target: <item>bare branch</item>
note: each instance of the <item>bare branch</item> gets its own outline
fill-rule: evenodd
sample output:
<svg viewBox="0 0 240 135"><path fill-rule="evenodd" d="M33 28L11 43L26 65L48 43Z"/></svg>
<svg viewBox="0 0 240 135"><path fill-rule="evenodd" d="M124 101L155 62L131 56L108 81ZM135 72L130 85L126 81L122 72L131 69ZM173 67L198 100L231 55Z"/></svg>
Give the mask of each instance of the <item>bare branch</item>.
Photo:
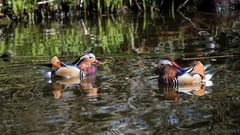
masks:
<svg viewBox="0 0 240 135"><path fill-rule="evenodd" d="M138 0L135 0L135 2L138 8L138 10L142 12L141 6L139 5Z"/></svg>
<svg viewBox="0 0 240 135"><path fill-rule="evenodd" d="M179 10L178 11L178 12L182 17L190 22L195 29L200 30L202 29L200 28L195 24L193 23L191 19L187 17Z"/></svg>
<svg viewBox="0 0 240 135"><path fill-rule="evenodd" d="M185 0L185 2L183 4L179 5L180 6L176 9L179 10L185 6L189 1L190 0Z"/></svg>

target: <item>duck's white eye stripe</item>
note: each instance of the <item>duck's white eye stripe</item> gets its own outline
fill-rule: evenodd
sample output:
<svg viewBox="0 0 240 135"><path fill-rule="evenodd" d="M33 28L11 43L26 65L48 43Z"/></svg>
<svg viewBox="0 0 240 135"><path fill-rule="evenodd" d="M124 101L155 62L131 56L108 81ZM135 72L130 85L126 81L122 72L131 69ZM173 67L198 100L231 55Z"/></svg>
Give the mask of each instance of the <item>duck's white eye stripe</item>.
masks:
<svg viewBox="0 0 240 135"><path fill-rule="evenodd" d="M89 58L95 58L95 55L91 53L87 56L89 56Z"/></svg>
<svg viewBox="0 0 240 135"><path fill-rule="evenodd" d="M172 63L168 60L161 60L160 59L159 64L168 65L172 65Z"/></svg>

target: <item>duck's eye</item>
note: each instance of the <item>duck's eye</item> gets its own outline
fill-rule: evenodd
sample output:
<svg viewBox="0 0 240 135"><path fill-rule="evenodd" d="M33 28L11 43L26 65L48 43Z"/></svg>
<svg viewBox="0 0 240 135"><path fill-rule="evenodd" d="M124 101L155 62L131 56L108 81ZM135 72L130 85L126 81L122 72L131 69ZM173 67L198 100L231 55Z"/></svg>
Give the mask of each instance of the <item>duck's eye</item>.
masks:
<svg viewBox="0 0 240 135"><path fill-rule="evenodd" d="M91 59L94 57L89 57Z"/></svg>

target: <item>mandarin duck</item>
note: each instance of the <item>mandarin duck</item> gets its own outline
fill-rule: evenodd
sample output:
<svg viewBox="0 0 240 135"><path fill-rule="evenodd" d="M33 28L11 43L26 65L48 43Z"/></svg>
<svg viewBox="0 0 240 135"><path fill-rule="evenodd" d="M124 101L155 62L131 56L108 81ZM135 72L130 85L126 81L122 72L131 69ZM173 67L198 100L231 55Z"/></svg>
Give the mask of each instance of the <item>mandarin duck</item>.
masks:
<svg viewBox="0 0 240 135"><path fill-rule="evenodd" d="M36 69L43 73L41 74L46 78L51 78L53 77L62 78L66 79L79 77L82 78L88 75L96 73L96 68L91 64L94 63L100 64L102 63L98 61L93 53L85 53L81 56L71 64L66 64L60 61L58 57L56 56L54 56L51 60L50 64L44 64L44 66L46 66L51 67L52 71L48 71Z"/></svg>
<svg viewBox="0 0 240 135"><path fill-rule="evenodd" d="M87 75L94 74L96 73L96 69L92 64L92 63L101 64L101 62L97 60L94 54L92 53L85 53L82 55L77 59L70 65L68 65L64 63L59 61L59 59L54 59L54 58L51 60L52 68L54 68L58 70L55 72L55 76L63 76L65 78L66 75L71 78L74 77L78 77L80 74L80 77L83 77ZM61 69L63 68L64 70ZM60 67L62 68L59 68ZM59 72L61 73L58 73Z"/></svg>
<svg viewBox="0 0 240 135"><path fill-rule="evenodd" d="M213 69L215 70L205 71L210 65L203 65L199 60L194 67L187 68L183 68L178 65L177 63L172 60L168 59L162 59L159 61L159 65L158 67L155 71L155 73L159 76L158 79L159 84L169 84L178 85L178 84L182 85L201 84L202 84L210 80L215 73L222 68Z"/></svg>

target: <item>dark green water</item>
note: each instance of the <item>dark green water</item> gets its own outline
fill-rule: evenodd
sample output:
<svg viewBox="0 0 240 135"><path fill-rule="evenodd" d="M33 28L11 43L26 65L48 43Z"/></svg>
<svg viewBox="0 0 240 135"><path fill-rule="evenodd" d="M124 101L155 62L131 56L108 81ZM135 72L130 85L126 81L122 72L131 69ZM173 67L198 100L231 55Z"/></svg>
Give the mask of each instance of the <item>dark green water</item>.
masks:
<svg viewBox="0 0 240 135"><path fill-rule="evenodd" d="M156 17L132 16L111 16L111 17L76 19L69 21L44 22L40 24L0 24L0 54L10 49L15 55L9 59L0 59L0 134L104 134L108 135L117 134L240 134L240 74L239 45L229 44L229 37L234 44L240 39L236 36L223 36L227 33L237 33L239 17L236 13L229 17L212 14L199 13L194 15L188 15L192 22L176 13L175 18L169 15ZM181 66L190 66L194 60L199 59L205 64L212 64L211 69L222 65L225 69L217 73L212 79L213 85L208 87L196 86L190 88L180 87L178 91L170 87L158 87L157 80L153 71L156 66L157 60L162 57L169 57L177 60ZM97 66L97 75L88 77L84 80L70 80L63 82L51 82L32 68L45 68L38 64L48 63L55 54L66 62L71 62L83 52L93 50L97 57L103 64ZM211 34L207 36L200 36L198 31L207 31ZM190 89L196 91L185 92ZM213 41L209 41L212 37Z"/></svg>

